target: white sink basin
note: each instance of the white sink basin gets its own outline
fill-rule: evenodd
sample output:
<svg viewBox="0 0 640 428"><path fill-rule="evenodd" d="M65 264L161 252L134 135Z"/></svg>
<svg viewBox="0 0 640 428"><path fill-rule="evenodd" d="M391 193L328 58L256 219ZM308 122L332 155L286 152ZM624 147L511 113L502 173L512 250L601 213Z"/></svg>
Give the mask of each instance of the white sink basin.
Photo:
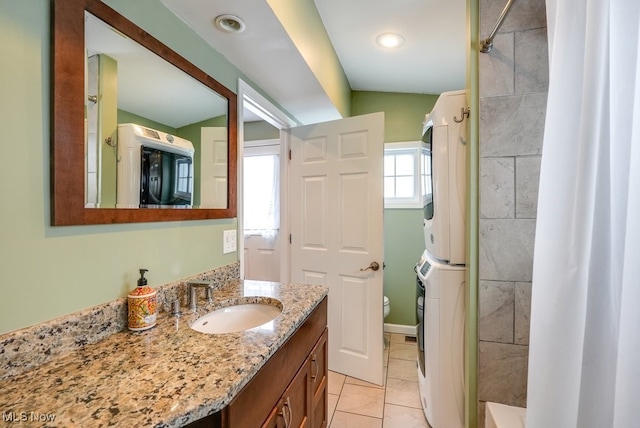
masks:
<svg viewBox="0 0 640 428"><path fill-rule="evenodd" d="M237 304L221 308L211 312L199 318L191 324L191 328L199 332L210 334L219 334L230 333L247 330L264 325L277 317L282 311L282 304L278 301L266 303L251 303Z"/></svg>

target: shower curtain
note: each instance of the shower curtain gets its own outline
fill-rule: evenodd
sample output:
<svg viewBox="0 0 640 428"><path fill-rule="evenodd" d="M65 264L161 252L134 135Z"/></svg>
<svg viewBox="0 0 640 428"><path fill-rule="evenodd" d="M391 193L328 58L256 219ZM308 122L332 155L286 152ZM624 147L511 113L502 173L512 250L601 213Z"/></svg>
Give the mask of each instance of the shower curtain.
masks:
<svg viewBox="0 0 640 428"><path fill-rule="evenodd" d="M639 0L547 0L550 82L542 157L534 260L527 406L527 428L577 428L640 427L640 105L640 54L639 50L640 4Z"/></svg>

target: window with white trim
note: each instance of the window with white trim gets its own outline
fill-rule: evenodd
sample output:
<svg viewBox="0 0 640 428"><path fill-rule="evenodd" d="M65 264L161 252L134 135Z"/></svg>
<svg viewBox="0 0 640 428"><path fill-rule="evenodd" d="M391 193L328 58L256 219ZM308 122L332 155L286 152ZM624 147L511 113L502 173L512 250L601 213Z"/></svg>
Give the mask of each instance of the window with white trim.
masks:
<svg viewBox="0 0 640 428"><path fill-rule="evenodd" d="M279 213L280 207L280 171L279 140L262 140L245 142L243 165L244 172L243 179L243 188L244 196L243 201L244 223L244 235L261 235L265 237L273 237L277 234L280 227L280 217Z"/></svg>
<svg viewBox="0 0 640 428"><path fill-rule="evenodd" d="M385 208L422 208L431 196L431 165L430 152L425 144L419 141L414 142L386 143L384 151L384 194Z"/></svg>
<svg viewBox="0 0 640 428"><path fill-rule="evenodd" d="M191 159L185 160L187 159L180 158L175 161L175 170L177 171L175 187L175 193L181 196L190 198L192 191L191 186L193 179L192 163Z"/></svg>

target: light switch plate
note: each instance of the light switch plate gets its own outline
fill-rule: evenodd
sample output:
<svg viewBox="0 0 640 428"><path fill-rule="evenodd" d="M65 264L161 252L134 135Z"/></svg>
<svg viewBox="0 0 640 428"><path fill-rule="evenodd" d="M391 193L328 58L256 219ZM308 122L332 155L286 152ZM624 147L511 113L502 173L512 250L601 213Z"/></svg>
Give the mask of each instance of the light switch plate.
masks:
<svg viewBox="0 0 640 428"><path fill-rule="evenodd" d="M236 234L236 230L224 230L223 233L223 254L227 254L236 251L237 247Z"/></svg>

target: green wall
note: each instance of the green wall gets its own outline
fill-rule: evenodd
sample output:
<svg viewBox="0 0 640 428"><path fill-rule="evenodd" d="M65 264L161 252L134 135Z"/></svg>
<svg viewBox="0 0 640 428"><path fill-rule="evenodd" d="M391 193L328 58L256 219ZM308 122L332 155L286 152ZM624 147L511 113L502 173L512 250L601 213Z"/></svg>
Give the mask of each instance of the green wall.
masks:
<svg viewBox="0 0 640 428"><path fill-rule="evenodd" d="M385 323L405 325L417 325L416 306L416 275L413 269L424 249L424 236L422 230L423 214L421 209L384 209L384 258L385 262L384 279L384 294L389 298L391 310L389 316L385 319Z"/></svg>
<svg viewBox="0 0 640 428"><path fill-rule="evenodd" d="M146 127L164 132L173 135L177 135L177 129L146 118L133 113L128 112L124 110L118 110L118 124L131 123L137 124Z"/></svg>
<svg viewBox="0 0 640 428"><path fill-rule="evenodd" d="M98 74L99 90L98 141L105 141L108 137L117 142L117 95L118 91L117 70L117 62L106 55L99 55L99 70ZM115 207L116 201L117 149L104 144L100 144L101 150L100 168L101 178L101 207Z"/></svg>
<svg viewBox="0 0 640 428"><path fill-rule="evenodd" d="M222 234L224 230L236 229L237 219L135 224L58 227L50 226L49 130L50 126L50 0L1 0L0 5L0 41L0 56L9 67L0 67L0 115L3 119L3 152L0 179L3 184L3 202L0 207L0 334L45 321L125 296L135 286L139 268L147 267L150 286L156 286L237 261L237 253L222 255ZM111 5L200 67L236 92L238 76L251 82L168 11L156 0L107 1Z"/></svg>
<svg viewBox="0 0 640 428"><path fill-rule="evenodd" d="M276 128L272 125L265 121L257 121L253 122L244 122L244 140L247 141L261 140L276 139L280 139L280 130Z"/></svg>
<svg viewBox="0 0 640 428"><path fill-rule="evenodd" d="M426 114L430 112L439 95L394 93L379 92L353 91L352 96L352 116L366 114L381 111L385 111L385 142L415 141L421 139L422 126Z"/></svg>
<svg viewBox="0 0 640 428"><path fill-rule="evenodd" d="M467 194L467 238L468 246L466 255L467 265L466 271L465 318L465 428L474 428L480 425L482 420L479 414L478 387L479 348L478 339L478 330L479 250L479 220L480 216L479 201L480 163L479 130L480 125L479 114L471 114L469 118L468 131L467 167L469 176ZM479 74L480 54L477 48L480 44L480 8L478 0L467 0L467 23L469 43L467 47L468 62L467 69L467 77L468 99L471 112L480 112L480 89Z"/></svg>
<svg viewBox="0 0 640 428"><path fill-rule="evenodd" d="M386 323L412 326L417 324L415 283L416 279L414 267L424 250L423 213L421 209L384 209L384 249L385 255L384 284L384 293L389 298L391 308L390 315L385 319ZM385 142L414 141L421 139L422 125L425 115L431 110L439 95L410 94L354 91L352 95L352 115L358 115L381 111L385 111Z"/></svg>

